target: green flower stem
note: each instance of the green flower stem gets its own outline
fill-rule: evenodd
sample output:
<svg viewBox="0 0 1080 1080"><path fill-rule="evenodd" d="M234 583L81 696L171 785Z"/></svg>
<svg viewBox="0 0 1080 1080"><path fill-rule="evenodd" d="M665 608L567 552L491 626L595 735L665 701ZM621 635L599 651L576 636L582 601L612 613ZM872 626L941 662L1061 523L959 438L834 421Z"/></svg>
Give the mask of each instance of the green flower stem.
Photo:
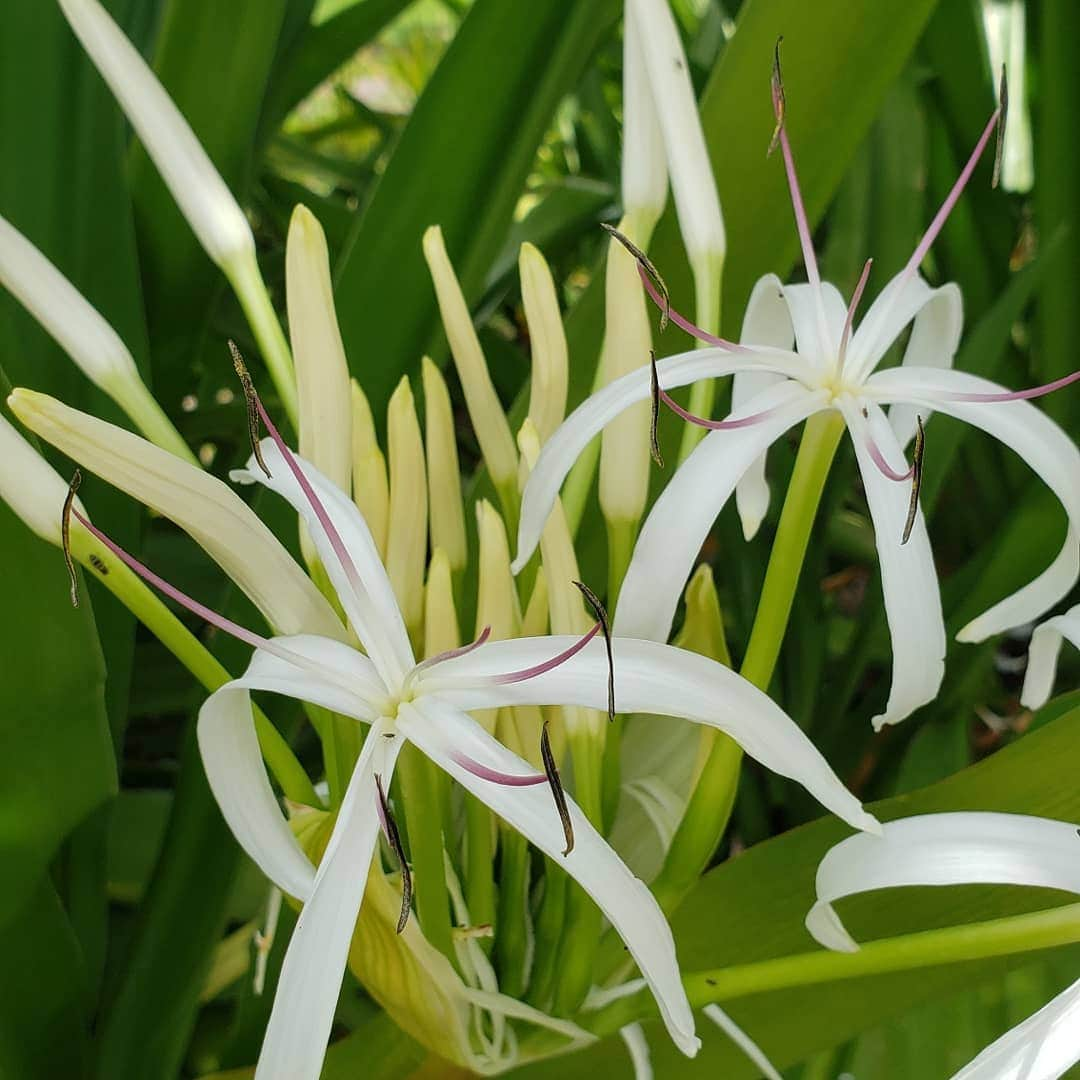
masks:
<svg viewBox="0 0 1080 1080"><path fill-rule="evenodd" d="M472 795L465 793L465 827L466 837L465 894L471 922L475 926L491 925L498 932L496 925L496 905L493 870L495 856L492 815L486 806ZM492 946L492 938L480 938L479 942L484 951L490 953Z"/></svg>
<svg viewBox="0 0 1080 1080"><path fill-rule="evenodd" d="M233 677L144 583L116 556L82 528L71 528L72 554L90 573L97 577L169 650L206 689L213 692ZM295 802L313 806L322 806L306 773L284 738L271 722L257 707L253 707L254 722L261 751L269 769L287 798Z"/></svg>
<svg viewBox="0 0 1080 1080"><path fill-rule="evenodd" d="M298 430L298 404L296 382L291 351L283 333L279 319L270 299L253 251L246 251L222 267L232 286L254 335L264 361L293 429Z"/></svg>
<svg viewBox="0 0 1080 1080"><path fill-rule="evenodd" d="M630 563L638 533L639 522L635 520L607 521L608 557L608 584L605 602L608 613L614 614L621 586Z"/></svg>
<svg viewBox="0 0 1080 1080"><path fill-rule="evenodd" d="M698 1008L710 1003L728 1001L755 994L859 978L989 959L1080 943L1080 902L1050 910L900 936L865 944L854 954L821 950L688 974L683 981L692 1007ZM607 1035L655 1010L654 1001L646 991L616 1001L580 1023L598 1035Z"/></svg>
<svg viewBox="0 0 1080 1080"><path fill-rule="evenodd" d="M535 929L536 937L535 957L526 999L528 1003L546 1011L552 998L555 979L558 973L559 943L567 905L568 876L555 860L545 857L544 864L544 894Z"/></svg>
<svg viewBox="0 0 1080 1080"><path fill-rule="evenodd" d="M125 379L107 387L108 391L145 437L160 448L201 469L201 465L182 437L145 384L139 379Z"/></svg>
<svg viewBox="0 0 1080 1080"><path fill-rule="evenodd" d="M397 771L409 827L408 836L414 883L416 910L424 936L456 966L456 959L451 935L450 904L446 880L441 802L432 764L412 745L402 749Z"/></svg>
<svg viewBox="0 0 1080 1080"><path fill-rule="evenodd" d="M787 625L810 534L829 469L844 429L842 418L832 411L817 413L807 421L776 534L741 674L760 689L768 689ZM664 911L672 911L705 869L725 830L734 800L737 765L742 753L731 740L717 739L711 751L653 889Z"/></svg>
<svg viewBox="0 0 1080 1080"><path fill-rule="evenodd" d="M526 988L526 962L529 947L527 921L530 917L528 899L530 860L528 844L525 838L512 829L504 828L500 831L501 868L498 913L499 932L495 942L500 990L512 997L521 998Z"/></svg>
<svg viewBox="0 0 1080 1080"><path fill-rule="evenodd" d="M715 335L719 334L724 254L702 255L691 261L695 287L695 309L698 325L707 332ZM702 379L692 385L688 406L689 411L701 417L711 417L715 401L716 391L716 379ZM682 464L705 435L706 429L688 423L683 429L677 463ZM704 347L704 343L698 341L698 347Z"/></svg>

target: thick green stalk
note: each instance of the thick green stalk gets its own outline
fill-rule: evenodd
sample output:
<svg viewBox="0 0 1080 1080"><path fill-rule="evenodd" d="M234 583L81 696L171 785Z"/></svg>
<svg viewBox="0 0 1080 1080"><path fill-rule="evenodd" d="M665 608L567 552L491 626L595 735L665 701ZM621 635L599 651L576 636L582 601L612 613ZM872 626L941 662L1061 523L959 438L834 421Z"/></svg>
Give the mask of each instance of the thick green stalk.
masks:
<svg viewBox="0 0 1080 1080"><path fill-rule="evenodd" d="M606 608L609 613L614 613L622 583L631 560L638 531L638 521L607 521L608 555L608 586L606 598Z"/></svg>
<svg viewBox="0 0 1080 1080"><path fill-rule="evenodd" d="M528 1003L547 1011L553 992L554 982L558 972L559 944L566 908L569 877L553 859L545 858L544 883L544 894L536 926L536 937L537 947L527 995Z"/></svg>
<svg viewBox="0 0 1080 1080"><path fill-rule="evenodd" d="M147 439L163 449L200 469L201 465L146 385L140 380L125 379L110 387L110 393Z"/></svg>
<svg viewBox="0 0 1080 1080"><path fill-rule="evenodd" d="M700 256L693 261L693 273L695 285L695 309L698 325L707 332L715 335L719 333L720 322L723 266L724 260L722 255L715 256ZM710 418L715 403L716 379L702 379L692 385L688 407L695 415ZM683 429L677 464L682 464L705 435L707 429L688 423ZM704 342L698 342L698 347L704 347Z"/></svg>
<svg viewBox="0 0 1080 1080"><path fill-rule="evenodd" d="M493 871L495 852L492 815L486 806L472 795L465 793L466 837L465 896L473 926L496 925L496 904ZM492 938L480 938L480 945L487 952L491 951Z"/></svg>
<svg viewBox="0 0 1080 1080"><path fill-rule="evenodd" d="M526 960L529 944L529 933L527 921L530 917L528 909L528 891L530 864L529 848L526 839L514 830L507 828L500 830L501 867L498 912L499 933L494 941L499 974L500 991L518 999L523 995L527 984Z"/></svg>

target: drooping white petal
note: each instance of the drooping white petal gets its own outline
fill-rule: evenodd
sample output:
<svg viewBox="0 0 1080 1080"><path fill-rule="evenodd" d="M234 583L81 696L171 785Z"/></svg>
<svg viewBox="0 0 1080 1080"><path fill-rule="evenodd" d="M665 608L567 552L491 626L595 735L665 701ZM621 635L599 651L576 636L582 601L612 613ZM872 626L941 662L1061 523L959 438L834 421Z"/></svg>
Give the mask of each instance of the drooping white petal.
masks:
<svg viewBox="0 0 1080 1080"><path fill-rule="evenodd" d="M197 737L208 781L228 825L242 847L270 879L286 893L304 900L309 896L315 871L293 836L270 785L254 729L249 691L263 690L294 697L367 722L378 716L377 703L386 694L369 659L340 642L308 635L276 638L275 642L341 676L336 683L257 650L243 677L226 684L208 698L199 711Z"/></svg>
<svg viewBox="0 0 1080 1080"><path fill-rule="evenodd" d="M950 395L1008 393L1007 389L983 378L958 371L907 367L878 371L865 384L866 392L884 402L900 402L935 409L983 429L1016 452L1056 495L1068 514L1069 526L1064 545L1052 564L1030 583L998 603L968 624L956 637L961 641L976 642L1015 626L1033 621L1068 594L1080 575L1080 450L1056 423L1028 402L1021 400L988 403L957 400Z"/></svg>
<svg viewBox="0 0 1080 1080"><path fill-rule="evenodd" d="M807 736L770 698L731 670L699 654L655 642L615 637L613 641L616 709L621 713L638 713L680 717L724 731L742 745L745 752L778 774L797 780L824 805L857 829L877 829L876 821L846 789ZM419 683L422 694L434 694L464 710L524 704L577 705L599 710L607 708L608 665L604 642L596 637L558 667L523 681L499 684L498 676L545 664L579 639L555 635L489 643L465 656L444 662L428 670Z"/></svg>
<svg viewBox="0 0 1080 1080"><path fill-rule="evenodd" d="M139 53L96 0L59 0L61 9L92 60L117 99L207 254L219 265L242 253L254 255L254 241L247 219L188 124Z"/></svg>
<svg viewBox="0 0 1080 1080"><path fill-rule="evenodd" d="M298 463L341 538L359 577L360 587L356 588L343 568L323 526L277 446L268 438L261 442L261 451L271 475L268 479L252 456L245 470L236 470L231 473L232 480L245 484L259 483L281 495L300 514L353 627L384 680L390 685L397 684L414 665L413 655L393 589L365 521L353 502L309 463L297 458Z"/></svg>
<svg viewBox="0 0 1080 1080"><path fill-rule="evenodd" d="M794 330L782 283L775 274L766 274L756 282L747 304L740 339L741 343L791 350L794 344ZM750 465L735 487L736 503L746 541L754 537L768 510L770 492L766 477L767 454L763 453ZM772 372L743 371L735 374L732 384L732 409L739 412L751 398L783 378Z"/></svg>
<svg viewBox="0 0 1080 1080"><path fill-rule="evenodd" d="M369 734L353 773L311 891L298 920L285 957L256 1072L256 1080L319 1080L351 941L380 827L375 774L381 777L384 791L388 791L396 759L404 739L384 737L384 728L377 724Z"/></svg>
<svg viewBox="0 0 1080 1080"><path fill-rule="evenodd" d="M874 527L885 607L892 645L892 683L885 711L872 719L875 730L902 720L935 697L943 678L946 640L938 580L923 514L919 508L907 544L901 542L910 504L911 482L893 480L882 473L872 457L867 440L872 438L891 469L903 474L908 467L896 438L882 410L872 402L861 405L848 401L841 406L851 434ZM865 406L869 417L861 415Z"/></svg>
<svg viewBox="0 0 1080 1080"><path fill-rule="evenodd" d="M1080 1060L1080 1040L1077 1036L1077 1029L1080 1024L1080 979L1053 999L1048 1004L984 1049L979 1055L955 1074L952 1080L1056 1080Z"/></svg>
<svg viewBox="0 0 1080 1080"><path fill-rule="evenodd" d="M1080 648L1080 605L1076 605L1064 614L1048 619L1035 629L1030 642L1026 675L1020 701L1027 708L1038 709L1049 699L1052 690L1057 662L1064 639L1068 639L1074 646Z"/></svg>
<svg viewBox="0 0 1080 1080"><path fill-rule="evenodd" d="M681 980L671 931L657 902L643 882L634 876L570 798L566 801L573 825L575 844L569 855L563 856L565 841L562 824L548 785L509 788L480 778L456 762L456 755L463 754L487 768L506 773L526 774L533 771L530 766L487 734L479 724L440 697L424 694L412 704L401 705L397 728L424 753L573 877L599 906L623 940L651 988L671 1037L683 1053L693 1057L700 1044L694 1033L694 1020Z"/></svg>
<svg viewBox="0 0 1080 1080"><path fill-rule="evenodd" d="M784 432L824 406L827 391L808 391L798 382L784 380L747 402L738 412L747 416L770 409L770 416L748 427L710 432L675 473L652 508L642 528L620 593L614 617L615 632L624 636L667 641L677 605L703 543L717 517L744 472Z"/></svg>
<svg viewBox="0 0 1080 1080"><path fill-rule="evenodd" d="M858 944L849 936L831 904L841 898L878 889L914 885L1011 884L1053 888L1080 894L1080 862L1076 851L1080 845L1075 824L1030 816L991 812L958 812L921 815L886 823L880 836L857 835L847 838L831 848L820 863L816 877L816 901L806 918L807 929L822 946L839 951L857 951Z"/></svg>

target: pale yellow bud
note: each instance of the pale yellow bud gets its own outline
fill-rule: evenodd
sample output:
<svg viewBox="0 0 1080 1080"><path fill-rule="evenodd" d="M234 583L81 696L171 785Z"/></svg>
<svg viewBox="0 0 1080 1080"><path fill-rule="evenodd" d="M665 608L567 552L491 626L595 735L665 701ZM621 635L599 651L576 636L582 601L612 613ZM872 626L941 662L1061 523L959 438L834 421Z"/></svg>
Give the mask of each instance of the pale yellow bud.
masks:
<svg viewBox="0 0 1080 1080"><path fill-rule="evenodd" d="M568 349L556 289L548 264L539 250L530 243L521 245L519 257L519 271L524 309L530 337L532 360L530 395L528 416L536 428L542 444L547 440L565 417L568 377Z"/></svg>
<svg viewBox="0 0 1080 1080"><path fill-rule="evenodd" d="M546 574L541 566L537 571L536 577L529 600L522 618L522 636L526 637L543 635L547 631L549 615L549 597Z"/></svg>
<svg viewBox="0 0 1080 1080"><path fill-rule="evenodd" d="M705 562L696 568L685 590L685 620L673 644L679 647L708 657L730 667L731 662L726 640L721 610L711 566Z"/></svg>
<svg viewBox="0 0 1080 1080"><path fill-rule="evenodd" d="M386 561L389 514L389 492L385 458L378 442L373 418L368 400L359 384L353 379L351 383L352 431L352 499L365 519L381 557Z"/></svg>
<svg viewBox="0 0 1080 1080"><path fill-rule="evenodd" d="M448 557L442 549L435 548L430 559L425 593L424 640L424 656L431 657L458 647L461 641L452 585L452 573Z"/></svg>
<svg viewBox="0 0 1080 1080"><path fill-rule="evenodd" d="M389 516L386 567L406 625L412 638L417 641L422 626L424 573L427 545L427 492L424 450L410 385L407 377L403 377L391 398L388 409L389 470Z"/></svg>
<svg viewBox="0 0 1080 1080"><path fill-rule="evenodd" d="M423 357L422 368L425 408L425 442L430 512L431 549L442 548L454 573L464 569L467 559L466 534L459 465L453 416L449 394L442 374L429 357Z"/></svg>
<svg viewBox="0 0 1080 1080"><path fill-rule="evenodd" d="M486 500L480 500L476 506L479 554L478 559L479 570L477 600L476 628L477 636L486 627L490 627L492 640L512 638L517 634L521 619L514 578L511 572L509 548L504 522L497 510Z"/></svg>

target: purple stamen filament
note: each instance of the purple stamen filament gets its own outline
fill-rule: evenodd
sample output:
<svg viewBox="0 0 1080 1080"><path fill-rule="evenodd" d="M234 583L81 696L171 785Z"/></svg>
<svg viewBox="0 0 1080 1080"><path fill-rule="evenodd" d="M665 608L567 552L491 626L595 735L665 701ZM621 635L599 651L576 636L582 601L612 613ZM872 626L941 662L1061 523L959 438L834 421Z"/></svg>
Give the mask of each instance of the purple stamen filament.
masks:
<svg viewBox="0 0 1080 1080"><path fill-rule="evenodd" d="M848 309L838 353L839 364L842 368L848 344L852 333L854 317L865 288L873 262L873 258L868 258L865 264L852 296Z"/></svg>
<svg viewBox="0 0 1080 1080"><path fill-rule="evenodd" d="M693 337L707 344L738 352L753 352L747 347L712 334L701 328L667 304L646 270L639 263L638 271L646 290L653 301L660 310L666 310L670 321Z"/></svg>
<svg viewBox="0 0 1080 1080"><path fill-rule="evenodd" d="M472 774L484 780L504 786L518 787L535 786L547 783L547 776L542 773L537 773L522 775L505 773L488 767L484 765L460 751L454 751L451 755L452 760Z"/></svg>
<svg viewBox="0 0 1080 1080"><path fill-rule="evenodd" d="M873 438L868 434L866 440L867 449L874 463L884 476L891 480L899 482L910 480L914 475L915 468L913 464L905 473L899 473L890 466Z"/></svg>
<svg viewBox="0 0 1080 1080"><path fill-rule="evenodd" d="M425 659L417 664L410 675L415 676L437 664L467 655L477 649L489 640L491 633L491 626L485 626L477 638L469 644L445 651Z"/></svg>
<svg viewBox="0 0 1080 1080"><path fill-rule="evenodd" d="M598 621L585 635L566 650L547 661L529 668L493 676L492 681L499 685L504 685L527 681L551 671L557 668L568 661L585 647L596 635L601 629L601 625Z"/></svg>
<svg viewBox="0 0 1080 1080"><path fill-rule="evenodd" d="M1015 391L975 393L942 392L939 396L955 401L977 403L991 403L1034 399L1064 388L1080 379L1080 370L1043 385L1023 390Z"/></svg>
<svg viewBox="0 0 1080 1080"><path fill-rule="evenodd" d="M684 420L695 425L711 430L726 430L750 427L765 420L774 413L775 409L768 409L740 418L716 421L696 415L685 409L680 405L663 389L658 388L658 393L660 400L677 415Z"/></svg>

